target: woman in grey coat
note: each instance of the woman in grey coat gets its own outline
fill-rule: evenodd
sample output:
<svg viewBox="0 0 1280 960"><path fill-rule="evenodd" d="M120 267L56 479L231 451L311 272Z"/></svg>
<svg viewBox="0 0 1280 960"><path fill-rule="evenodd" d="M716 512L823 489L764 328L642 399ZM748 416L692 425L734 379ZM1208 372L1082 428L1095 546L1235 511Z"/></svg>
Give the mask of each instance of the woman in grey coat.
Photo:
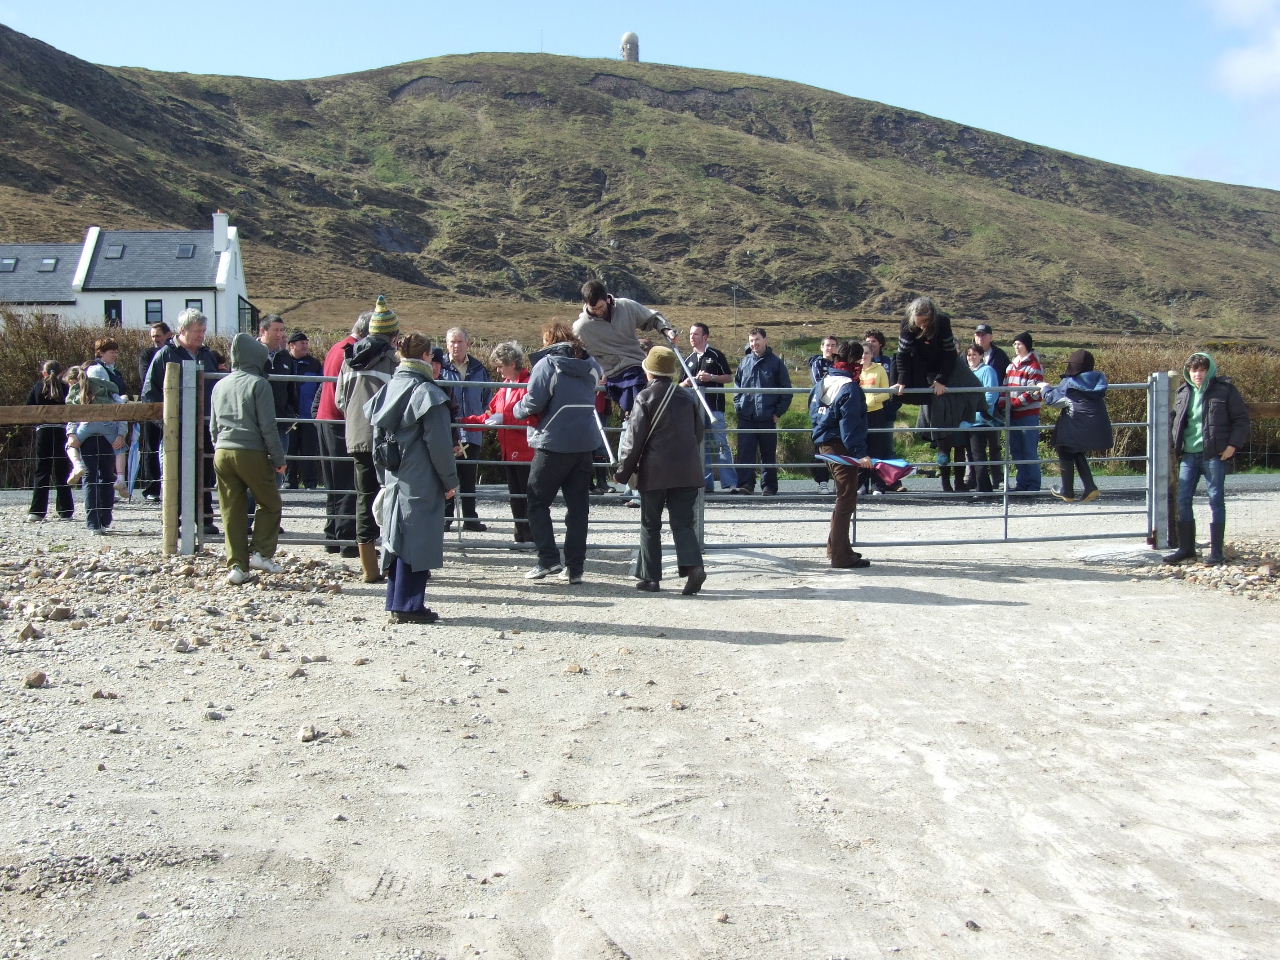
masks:
<svg viewBox="0 0 1280 960"><path fill-rule="evenodd" d="M431 570L443 567L444 503L455 496L458 484L448 395L434 382L430 367L431 343L422 333L411 333L400 344L400 361L390 381L363 408L374 430L375 462L382 459L383 485L379 515L383 541L382 568L387 578L386 608L396 623L435 623L439 615L425 605L425 591ZM381 454L390 447L390 455Z"/></svg>
<svg viewBox="0 0 1280 960"><path fill-rule="evenodd" d="M682 593L689 596L698 593L706 578L695 519L695 506L703 485L704 411L691 391L678 387L676 379L681 363L669 347L653 346L642 364L650 384L638 395L620 445L620 461L616 477L620 483L634 473L641 500L641 536L637 590L658 593L661 576L661 513L666 506L676 551L679 575L687 577Z"/></svg>

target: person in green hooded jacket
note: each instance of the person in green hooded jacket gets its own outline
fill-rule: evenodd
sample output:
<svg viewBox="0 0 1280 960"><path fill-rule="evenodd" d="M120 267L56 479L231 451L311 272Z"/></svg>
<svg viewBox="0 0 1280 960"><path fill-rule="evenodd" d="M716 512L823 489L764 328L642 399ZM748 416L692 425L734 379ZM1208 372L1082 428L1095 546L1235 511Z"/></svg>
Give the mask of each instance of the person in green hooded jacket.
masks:
<svg viewBox="0 0 1280 960"><path fill-rule="evenodd" d="M1184 368L1184 383L1178 388L1172 424L1172 437L1176 455L1180 460L1177 505L1178 550L1163 557L1165 563L1176 563L1196 557L1196 530L1192 507L1193 497L1201 475L1205 478L1210 506L1210 553L1205 563L1218 566L1224 562L1223 547L1225 527L1224 479L1230 462L1247 441L1249 433L1249 414L1242 395L1229 379L1219 376L1214 360L1206 353L1198 352L1191 355Z"/></svg>

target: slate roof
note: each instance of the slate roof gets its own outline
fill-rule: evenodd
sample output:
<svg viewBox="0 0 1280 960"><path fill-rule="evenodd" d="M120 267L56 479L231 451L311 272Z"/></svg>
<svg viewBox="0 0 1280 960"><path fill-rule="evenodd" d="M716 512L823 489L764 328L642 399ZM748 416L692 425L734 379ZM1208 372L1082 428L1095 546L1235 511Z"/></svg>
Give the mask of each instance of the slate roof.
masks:
<svg viewBox="0 0 1280 960"><path fill-rule="evenodd" d="M126 231L102 230L94 251L83 289L87 291L112 290L213 289L215 285L219 256L213 252L213 230L195 231ZM187 259L179 258L178 251L181 244L194 244L194 257ZM123 246L123 255L117 259L108 259L106 255L110 247L116 245Z"/></svg>
<svg viewBox="0 0 1280 960"><path fill-rule="evenodd" d="M68 304L77 302L72 290L72 284L81 254L82 244L29 243L25 244L0 244L0 259L17 258L14 272L0 272L0 302L19 304ZM45 258L57 258L56 269L50 272L41 272L39 268Z"/></svg>

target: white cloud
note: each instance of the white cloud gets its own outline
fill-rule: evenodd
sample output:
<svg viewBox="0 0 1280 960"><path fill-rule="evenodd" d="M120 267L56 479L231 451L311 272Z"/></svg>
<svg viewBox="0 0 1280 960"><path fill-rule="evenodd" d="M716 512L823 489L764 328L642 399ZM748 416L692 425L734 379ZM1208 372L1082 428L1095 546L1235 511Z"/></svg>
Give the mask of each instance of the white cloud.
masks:
<svg viewBox="0 0 1280 960"><path fill-rule="evenodd" d="M1226 90L1234 95L1247 98L1264 97L1280 94L1280 23L1273 23L1260 32L1251 45L1230 50L1223 54L1218 63L1217 70L1218 78Z"/></svg>
<svg viewBox="0 0 1280 960"><path fill-rule="evenodd" d="M1280 0L1206 0L1208 6L1221 21L1234 25L1247 26L1270 22L1280 17Z"/></svg>

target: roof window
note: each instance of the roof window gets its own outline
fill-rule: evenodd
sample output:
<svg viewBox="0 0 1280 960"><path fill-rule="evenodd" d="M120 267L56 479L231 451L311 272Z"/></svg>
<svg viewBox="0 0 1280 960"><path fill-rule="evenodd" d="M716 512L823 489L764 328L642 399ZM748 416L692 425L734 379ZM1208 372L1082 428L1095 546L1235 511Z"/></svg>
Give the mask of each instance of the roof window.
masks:
<svg viewBox="0 0 1280 960"><path fill-rule="evenodd" d="M189 243L180 243L177 249L177 259L193 259L195 255L195 244Z"/></svg>
<svg viewBox="0 0 1280 960"><path fill-rule="evenodd" d="M11 273L16 271L16 267L19 259L15 257L0 258L0 273Z"/></svg>
<svg viewBox="0 0 1280 960"><path fill-rule="evenodd" d="M125 248L123 244L109 244L104 255L104 259L122 259L123 257Z"/></svg>
<svg viewBox="0 0 1280 960"><path fill-rule="evenodd" d="M37 272L52 272L56 271L58 261L58 257L47 257L42 258Z"/></svg>

